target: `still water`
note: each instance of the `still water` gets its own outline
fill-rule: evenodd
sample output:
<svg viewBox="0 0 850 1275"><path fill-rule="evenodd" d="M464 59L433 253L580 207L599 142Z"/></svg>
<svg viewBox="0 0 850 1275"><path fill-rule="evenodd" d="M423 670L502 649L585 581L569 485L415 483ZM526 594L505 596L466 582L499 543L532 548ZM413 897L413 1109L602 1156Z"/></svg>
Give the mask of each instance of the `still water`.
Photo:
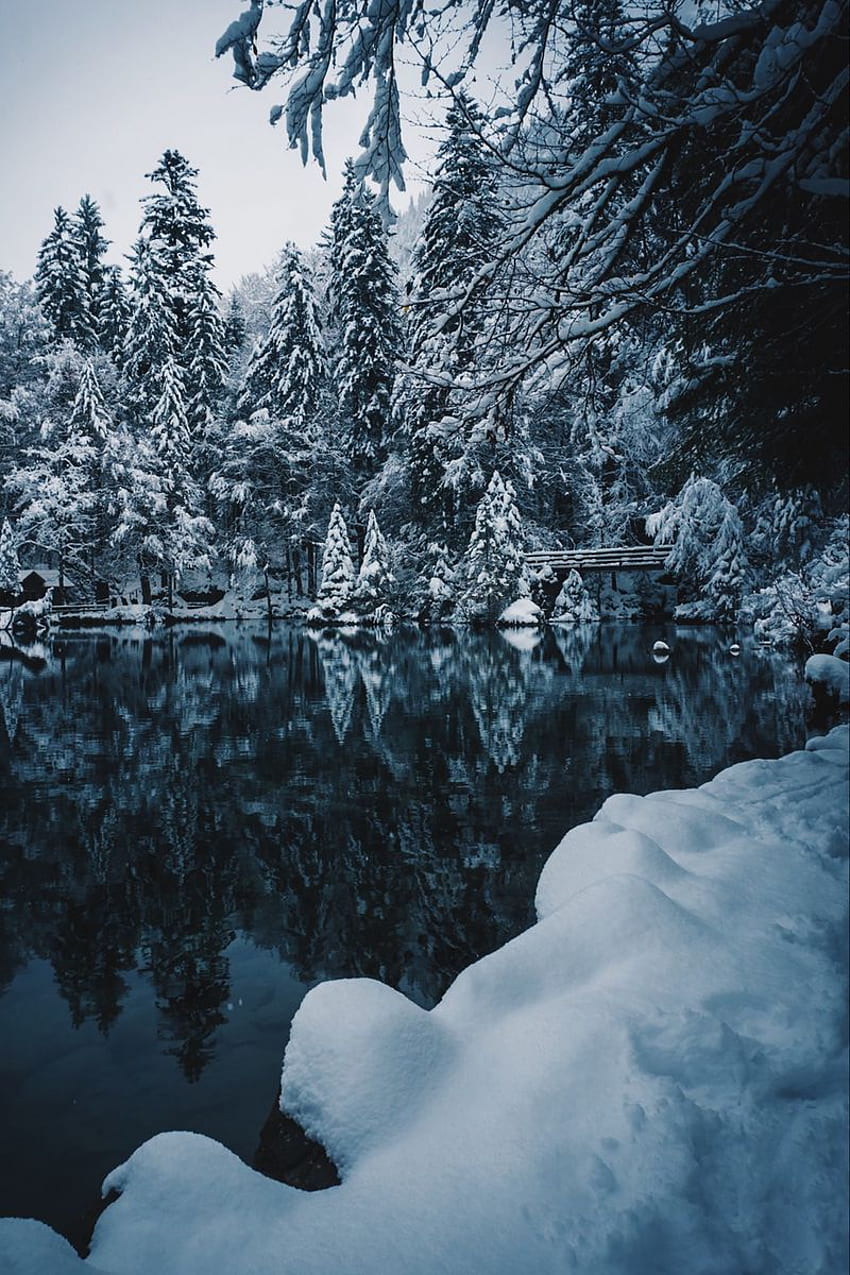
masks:
<svg viewBox="0 0 850 1275"><path fill-rule="evenodd" d="M276 1091L289 1022L306 989L322 979L363 975L387 981L426 1007L434 1004L459 970L528 926L539 869L566 829L592 816L607 794L696 785L734 761L788 751L806 738L799 668L779 656L745 648L736 658L716 631L604 626L546 634L543 640L406 631L381 641L363 634L316 639L300 630L229 625L214 630L72 635L23 652L0 652L0 1213L41 1217L79 1242L104 1175L152 1133L189 1128L218 1138L250 1163ZM651 652L662 636L673 650L663 664Z"/></svg>

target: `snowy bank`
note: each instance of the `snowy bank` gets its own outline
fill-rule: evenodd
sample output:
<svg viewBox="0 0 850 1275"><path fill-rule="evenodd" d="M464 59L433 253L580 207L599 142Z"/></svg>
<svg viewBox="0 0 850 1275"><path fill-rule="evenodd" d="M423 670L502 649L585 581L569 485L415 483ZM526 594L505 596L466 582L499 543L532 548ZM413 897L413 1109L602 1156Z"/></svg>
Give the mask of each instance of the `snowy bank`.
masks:
<svg viewBox="0 0 850 1275"><path fill-rule="evenodd" d="M844 725L785 758L735 765L698 789L609 798L593 821L570 831L544 867L536 896L538 924L462 973L431 1013L370 979L323 983L307 995L293 1022L283 1073L283 1106L331 1151L342 1171L342 1185L311 1195L260 1177L217 1143L190 1133L165 1133L145 1144L106 1180L121 1196L98 1221L90 1261L83 1263L46 1228L12 1220L0 1225L0 1269L18 1274L110 1272L114 1275L437 1275L683 1275L809 1273L846 1270L846 1133L845 944L848 850L848 728Z"/></svg>

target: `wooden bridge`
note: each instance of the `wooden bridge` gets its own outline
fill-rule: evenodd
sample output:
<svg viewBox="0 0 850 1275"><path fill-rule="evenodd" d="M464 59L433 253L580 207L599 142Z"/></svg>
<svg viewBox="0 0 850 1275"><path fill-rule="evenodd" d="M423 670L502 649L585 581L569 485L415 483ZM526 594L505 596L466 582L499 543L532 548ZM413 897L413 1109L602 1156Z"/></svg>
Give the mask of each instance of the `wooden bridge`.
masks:
<svg viewBox="0 0 850 1275"><path fill-rule="evenodd" d="M532 570L539 571L548 566L555 572L563 573L575 568L581 574L596 571L645 570L662 571L670 550L670 545L641 545L635 546L608 548L588 548L565 550L557 549L536 551L525 554L525 561Z"/></svg>

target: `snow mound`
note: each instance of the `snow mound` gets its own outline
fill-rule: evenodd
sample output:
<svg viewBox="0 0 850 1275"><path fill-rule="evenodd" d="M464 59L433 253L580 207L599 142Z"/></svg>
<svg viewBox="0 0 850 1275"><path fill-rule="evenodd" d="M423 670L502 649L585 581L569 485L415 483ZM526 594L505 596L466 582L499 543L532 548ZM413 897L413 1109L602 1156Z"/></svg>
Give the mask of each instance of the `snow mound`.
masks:
<svg viewBox="0 0 850 1275"><path fill-rule="evenodd" d="M822 686L841 706L850 704L850 665L844 660L828 654L816 654L808 658L805 667L805 679L811 685Z"/></svg>
<svg viewBox="0 0 850 1275"><path fill-rule="evenodd" d="M543 610L528 597L524 597L516 600L507 606L500 615L497 621L498 627L539 627L544 624Z"/></svg>
<svg viewBox="0 0 850 1275"><path fill-rule="evenodd" d="M371 980L345 980L313 988L294 1019L284 1065L282 1103L331 1149L343 1172L341 1186L309 1195L261 1178L213 1141L190 1134L163 1134L144 1145L106 1181L122 1193L97 1224L91 1258L49 1268L129 1275L360 1275L563 1275L719 1275L813 1275L846 1269L847 1081L845 1006L848 845L848 729L845 725L781 760L739 763L698 789L609 798L593 821L568 833L544 867L536 896L538 923L462 973L430 1013ZM29 1275L51 1243L64 1263L67 1252L44 1228L12 1221L0 1229L0 1267Z"/></svg>

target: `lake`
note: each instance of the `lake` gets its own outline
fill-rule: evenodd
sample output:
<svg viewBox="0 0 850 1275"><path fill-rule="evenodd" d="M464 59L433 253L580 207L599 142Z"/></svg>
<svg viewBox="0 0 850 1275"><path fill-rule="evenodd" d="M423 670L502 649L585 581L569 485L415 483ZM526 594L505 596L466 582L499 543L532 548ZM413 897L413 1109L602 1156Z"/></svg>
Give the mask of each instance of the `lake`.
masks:
<svg viewBox="0 0 850 1275"><path fill-rule="evenodd" d="M740 759L777 756L805 742L805 698L800 671L788 658L746 645L737 657L717 630L603 625L530 637L405 630L380 640L366 632L315 637L298 628L231 626L69 634L20 652L0 647L0 1131L0 1213L39 1217L81 1243L104 1175L156 1131L186 1128L214 1136L250 1163L276 1092L289 1023L306 989L323 979L362 975L386 981L426 1007L435 1004L459 970L529 926L540 867L568 828L591 818L609 793L693 786ZM668 659L652 654L660 637L673 649Z"/></svg>

